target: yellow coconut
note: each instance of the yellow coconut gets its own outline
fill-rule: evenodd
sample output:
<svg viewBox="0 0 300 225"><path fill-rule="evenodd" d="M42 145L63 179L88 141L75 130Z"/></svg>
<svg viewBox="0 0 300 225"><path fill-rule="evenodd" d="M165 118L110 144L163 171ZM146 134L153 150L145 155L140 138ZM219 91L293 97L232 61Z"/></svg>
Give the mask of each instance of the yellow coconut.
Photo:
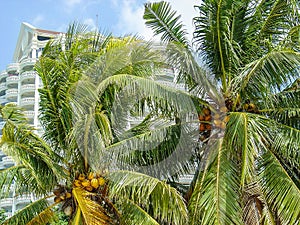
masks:
<svg viewBox="0 0 300 225"><path fill-rule="evenodd" d="M220 111L224 113L226 113L228 109L226 108L228 107L224 106L220 108Z"/></svg>
<svg viewBox="0 0 300 225"><path fill-rule="evenodd" d="M222 121L218 119L217 119L213 121L215 125L215 126L219 127L221 125Z"/></svg>
<svg viewBox="0 0 300 225"><path fill-rule="evenodd" d="M85 180L85 175L84 174L80 174L78 178L78 180L82 181Z"/></svg>
<svg viewBox="0 0 300 225"><path fill-rule="evenodd" d="M89 185L91 184L89 180L83 180L85 181L81 181L83 182L81 183L83 187L91 186Z"/></svg>
<svg viewBox="0 0 300 225"><path fill-rule="evenodd" d="M96 189L100 186L99 185L98 179L95 178L91 180L91 186Z"/></svg>
<svg viewBox="0 0 300 225"><path fill-rule="evenodd" d="M229 116L225 116L223 122L227 123L229 120Z"/></svg>
<svg viewBox="0 0 300 225"><path fill-rule="evenodd" d="M99 177L101 178L98 178L98 183L101 187L102 186L105 184L105 179L103 177Z"/></svg>
<svg viewBox="0 0 300 225"><path fill-rule="evenodd" d="M96 177L96 174L92 172L90 172L88 176L88 179L91 180Z"/></svg>
<svg viewBox="0 0 300 225"><path fill-rule="evenodd" d="M225 129L226 127L226 123L225 122L221 122L220 127L221 129Z"/></svg>
<svg viewBox="0 0 300 225"><path fill-rule="evenodd" d="M215 115L214 113L214 119L217 120L220 118L220 114L216 113Z"/></svg>
<svg viewBox="0 0 300 225"><path fill-rule="evenodd" d="M65 195L65 196L67 199L72 197L72 194L69 192L68 191Z"/></svg>
<svg viewBox="0 0 300 225"><path fill-rule="evenodd" d="M77 180L74 181L74 186L79 187L81 186L81 181Z"/></svg>
<svg viewBox="0 0 300 225"><path fill-rule="evenodd" d="M89 186L85 187L86 190L91 192L92 190L93 192L93 187Z"/></svg>
<svg viewBox="0 0 300 225"><path fill-rule="evenodd" d="M57 203L61 202L63 200L59 197L57 195L54 199L54 202Z"/></svg>

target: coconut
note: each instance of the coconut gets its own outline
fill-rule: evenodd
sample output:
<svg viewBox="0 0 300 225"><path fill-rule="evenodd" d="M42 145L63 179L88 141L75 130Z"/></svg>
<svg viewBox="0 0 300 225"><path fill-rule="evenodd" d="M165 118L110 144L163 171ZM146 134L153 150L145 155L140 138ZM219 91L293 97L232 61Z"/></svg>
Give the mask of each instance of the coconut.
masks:
<svg viewBox="0 0 300 225"><path fill-rule="evenodd" d="M98 182L100 186L103 186L105 183L105 179L103 177L99 177L101 178L98 178Z"/></svg>
<svg viewBox="0 0 300 225"><path fill-rule="evenodd" d="M61 202L63 200L59 197L57 195L54 199L54 202L57 203Z"/></svg>
<svg viewBox="0 0 300 225"><path fill-rule="evenodd" d="M83 182L81 183L83 187L91 186L89 185L91 184L89 180L83 180L85 181L81 181Z"/></svg>
<svg viewBox="0 0 300 225"><path fill-rule="evenodd" d="M88 176L88 179L91 180L95 177L95 173L91 172L90 172Z"/></svg>
<svg viewBox="0 0 300 225"><path fill-rule="evenodd" d="M81 181L77 180L74 181L74 186L79 187L81 186Z"/></svg>
<svg viewBox="0 0 300 225"><path fill-rule="evenodd" d="M210 115L211 112L210 111L208 108L204 108L203 111L204 114L206 115Z"/></svg>
<svg viewBox="0 0 300 225"><path fill-rule="evenodd" d="M199 127L200 132L201 131L205 131L205 124L201 123Z"/></svg>
<svg viewBox="0 0 300 225"><path fill-rule="evenodd" d="M99 185L98 179L95 178L91 180L91 186L96 189L100 186Z"/></svg>
<svg viewBox="0 0 300 225"><path fill-rule="evenodd" d="M70 216L72 214L73 208L70 206L68 206L64 208L64 211L65 215Z"/></svg>
<svg viewBox="0 0 300 225"><path fill-rule="evenodd" d="M92 190L93 192L93 187L89 186L85 187L86 190L91 192Z"/></svg>
<svg viewBox="0 0 300 225"><path fill-rule="evenodd" d="M78 180L82 181L85 180L85 175L84 174L80 174L78 178Z"/></svg>
<svg viewBox="0 0 300 225"><path fill-rule="evenodd" d="M72 194L69 192L68 191L65 195L65 196L67 199L72 197Z"/></svg>

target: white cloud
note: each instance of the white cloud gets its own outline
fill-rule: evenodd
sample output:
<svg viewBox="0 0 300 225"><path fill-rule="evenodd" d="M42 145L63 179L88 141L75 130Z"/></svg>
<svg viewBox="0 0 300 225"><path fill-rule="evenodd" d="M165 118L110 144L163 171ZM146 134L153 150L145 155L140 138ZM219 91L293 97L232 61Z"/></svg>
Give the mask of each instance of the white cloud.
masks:
<svg viewBox="0 0 300 225"><path fill-rule="evenodd" d="M90 18L88 18L84 20L83 23L84 24L88 25L90 29L95 30L97 29L96 23L94 19Z"/></svg>
<svg viewBox="0 0 300 225"><path fill-rule="evenodd" d="M38 15L34 17L31 23L35 26L39 26L42 21L44 20L44 16L40 14L38 14Z"/></svg>
<svg viewBox="0 0 300 225"><path fill-rule="evenodd" d="M115 28L120 30L124 33L133 33L133 34L137 33L144 37L144 38L149 39L154 35L150 28L147 28L143 19L144 7L143 5L138 6L137 0L119 0L117 6L121 8L121 12L119 16L119 21ZM200 3L195 0L180 1L176 0L169 0L170 4L171 2L172 9L178 11L177 15L181 14L181 20L185 26L189 34L188 38L191 40L193 31L194 30L192 22L193 16L194 18L197 14L193 6ZM151 0L152 3L156 0ZM115 2L118 0L112 0Z"/></svg>
<svg viewBox="0 0 300 225"><path fill-rule="evenodd" d="M64 0L64 2L67 6L72 7L76 5L77 4L81 3L83 1L81 0Z"/></svg>
<svg viewBox="0 0 300 225"><path fill-rule="evenodd" d="M137 34L145 38L146 39L150 39L153 35L152 31L146 27L142 18L143 18L143 13L144 11L143 6L138 7L134 7L138 4L133 0L124 0L120 3L119 1L119 7L121 8L121 12L119 16L119 21L117 25L116 24L117 29L122 31L122 33L131 34Z"/></svg>

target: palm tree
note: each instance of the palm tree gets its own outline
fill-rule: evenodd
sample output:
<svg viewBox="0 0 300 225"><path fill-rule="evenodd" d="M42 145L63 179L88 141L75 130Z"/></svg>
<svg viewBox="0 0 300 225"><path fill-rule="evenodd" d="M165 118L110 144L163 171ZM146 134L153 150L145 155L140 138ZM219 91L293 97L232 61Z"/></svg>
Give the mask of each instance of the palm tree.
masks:
<svg viewBox="0 0 300 225"><path fill-rule="evenodd" d="M164 65L160 51L153 50L150 44L133 37L115 38L110 35L103 36L93 32L87 32L85 26L72 24L62 40L49 42L35 68L44 84L40 91L40 121L43 127L43 134L41 138L32 127L27 124L21 109L11 104L1 108L1 115L5 122L0 148L15 159L15 166L0 171L1 188L2 194L9 193L10 188L14 185L16 196L32 192L38 199L22 209L1 224L47 224L55 221L54 209L59 205L64 213L69 216L70 225L88 224L187 224L187 209L183 199L176 189L161 180L133 170L129 171L117 165L111 168L106 162L116 156L115 162L121 160L128 163L131 153L122 154L116 149L138 138L130 136L121 136L120 129L112 127L112 120L116 117L115 113L122 113L122 111L114 112L113 102L122 96L117 93L129 94L138 89L145 95L138 102L153 102L153 109L165 109L172 105L179 111L178 96L184 95L153 80L157 68ZM131 113L144 107L134 104ZM174 103L167 105L165 101Z"/></svg>
<svg viewBox="0 0 300 225"><path fill-rule="evenodd" d="M203 100L199 104L199 114L200 126L199 145L195 154L197 167L194 179L186 196L189 213L189 224L300 224L300 187L299 178L300 172L299 149L300 145L299 68L300 62L299 43L299 14L300 8L299 1L289 0L256 1L250 0L205 0L195 7L200 14L193 20L195 26L193 46L187 39L187 33L175 12L171 8L170 4L165 2L149 3L145 4L144 18L147 26L153 29L154 33L161 35L161 40L167 45L169 62L178 72L178 80L186 83L191 95ZM208 108L203 102L209 103Z"/></svg>

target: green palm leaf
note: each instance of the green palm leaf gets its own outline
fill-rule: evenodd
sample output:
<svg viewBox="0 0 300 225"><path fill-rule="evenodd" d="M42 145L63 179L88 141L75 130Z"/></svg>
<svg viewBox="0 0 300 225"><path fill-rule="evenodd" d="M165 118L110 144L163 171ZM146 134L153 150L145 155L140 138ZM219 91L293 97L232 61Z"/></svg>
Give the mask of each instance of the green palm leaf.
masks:
<svg viewBox="0 0 300 225"><path fill-rule="evenodd" d="M237 167L230 157L229 149L225 147L223 138L215 141L215 143L211 145L210 149L211 151L208 156L204 170L199 173L194 190L188 205L190 214L190 224L241 224L241 213L238 202L239 200L239 191Z"/></svg>
<svg viewBox="0 0 300 225"><path fill-rule="evenodd" d="M3 222L2 225L29 225L31 224L42 225L46 224L55 220L55 215L52 210L51 208L55 206L56 204L49 206L47 200L43 198L43 199L38 200L28 205Z"/></svg>
<svg viewBox="0 0 300 225"><path fill-rule="evenodd" d="M110 185L110 194L111 198L118 198L120 202L124 199L126 203L129 200L138 205L149 214L154 218L156 218L160 221L166 221L167 223L180 224L187 224L187 210L183 199L177 191L164 182L157 179L140 173L128 171L117 171L109 173L109 177L112 181Z"/></svg>
<svg viewBox="0 0 300 225"><path fill-rule="evenodd" d="M119 207L122 212L121 222L124 224L133 225L159 225L159 223L153 218L143 209L137 204L132 201L128 200L123 200L125 201L121 203Z"/></svg>
<svg viewBox="0 0 300 225"><path fill-rule="evenodd" d="M184 44L186 47L188 44L186 37L186 31L180 21L180 16L176 16L176 12L172 10L170 4L166 2L158 2L156 3L146 3L145 6L144 18L146 21L146 25L154 30L155 34L162 34L161 40L166 41L173 41Z"/></svg>

